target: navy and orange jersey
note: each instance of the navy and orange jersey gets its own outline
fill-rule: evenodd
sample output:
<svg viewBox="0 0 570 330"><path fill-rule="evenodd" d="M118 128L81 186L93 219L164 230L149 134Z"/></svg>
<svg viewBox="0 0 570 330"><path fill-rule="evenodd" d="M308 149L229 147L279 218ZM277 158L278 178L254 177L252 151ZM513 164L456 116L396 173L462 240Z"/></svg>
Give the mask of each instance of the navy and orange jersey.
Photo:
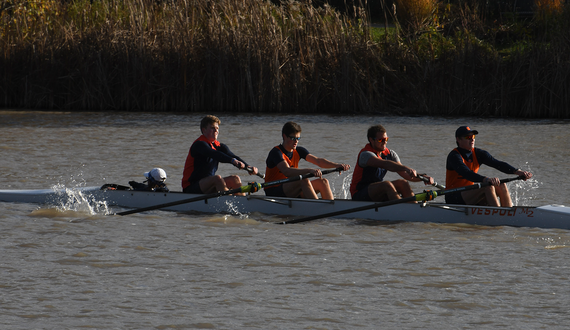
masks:
<svg viewBox="0 0 570 330"><path fill-rule="evenodd" d="M291 152L285 150L282 145L274 147L269 153L266 162L265 183L284 179L287 177L278 169L277 165L283 161L284 161L292 168L298 168L298 166L300 159L305 159L309 152L306 148L299 146Z"/></svg>
<svg viewBox="0 0 570 330"><path fill-rule="evenodd" d="M471 181L465 177L470 177L474 180L479 180L481 181L485 178L477 174L480 167L477 157L477 153L473 152L473 151L462 154L459 151L457 147L448 155L448 163L446 167L446 189L452 189L462 187L474 184L474 181ZM458 154L464 166L454 166L450 167L449 165L457 162L457 158ZM478 177L472 176L476 173ZM462 176L459 172L463 173Z"/></svg>
<svg viewBox="0 0 570 330"><path fill-rule="evenodd" d="M481 165L486 165L496 169L504 173L509 174L515 173L517 169L505 162L497 160L486 151L478 148L474 148L471 150L467 150L460 148L455 148L448 154L446 165L446 189L452 189L470 185L471 185L475 182L482 182L486 177L477 173Z"/></svg>
<svg viewBox="0 0 570 330"><path fill-rule="evenodd" d="M219 163L231 163L233 158L235 158L241 161L248 166L246 162L231 152L229 148L224 144L216 140L210 143L206 137L203 135L194 141L190 149L186 160L183 174L182 185L183 189L204 178L215 175Z"/></svg>
<svg viewBox="0 0 570 330"><path fill-rule="evenodd" d="M366 166L364 167L360 165L360 157L363 152L370 152L375 154L379 158L386 160L399 161L397 157L387 147L381 152L376 151L369 143L364 148L360 150L354 170L350 188L351 195L354 195L355 193L373 183L383 181L388 170L382 168Z"/></svg>

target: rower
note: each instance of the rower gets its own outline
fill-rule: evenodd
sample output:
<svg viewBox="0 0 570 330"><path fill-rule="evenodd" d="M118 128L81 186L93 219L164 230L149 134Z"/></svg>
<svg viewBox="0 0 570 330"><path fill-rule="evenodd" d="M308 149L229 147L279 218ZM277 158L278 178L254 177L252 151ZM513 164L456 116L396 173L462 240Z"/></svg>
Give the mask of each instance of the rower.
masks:
<svg viewBox="0 0 570 330"><path fill-rule="evenodd" d="M476 182L488 182L492 184L483 188L445 195L446 203L454 204L500 206L509 207L513 206L509 191L505 183L500 183L499 178L493 177L488 177L478 174L480 165L487 165L507 174L515 174L522 177L526 180L532 177L532 173L514 167L505 162L497 160L486 151L475 147L475 136L479 132L467 126L461 126L456 130L455 135L457 147L448 154L446 165L446 189L452 189L472 185Z"/></svg>
<svg viewBox="0 0 570 330"><path fill-rule="evenodd" d="M300 159L304 159L309 162L321 168L342 168L343 172L349 170L350 166L346 164L332 162L324 158L320 158L310 154L306 148L298 146L301 136L301 128L299 124L292 122L287 122L282 129L282 143L271 149L266 160L266 173L265 182L275 181L301 175L310 174L318 178L312 181L307 178L299 181L290 182L273 186L264 187L267 196L318 199L318 193L321 194L322 199L333 200L334 197L327 179L323 178L321 170L317 168L298 168Z"/></svg>
<svg viewBox="0 0 570 330"><path fill-rule="evenodd" d="M207 194L239 188L242 184L239 175L234 175L223 177L215 174L218 168L219 163L229 163L241 169L247 169L250 175L255 175L259 172L256 167L250 166L241 158L230 151L228 146L218 141L220 119L212 115L208 115L201 120L200 127L202 134L199 138L195 140L190 148L184 167L182 183L183 192L187 193L202 194Z"/></svg>
<svg viewBox="0 0 570 330"><path fill-rule="evenodd" d="M414 194L408 182L409 181L415 182L424 181L426 185L434 184L433 178L424 175L424 180L420 179L416 171L410 167L402 165L396 152L387 148L388 136L385 128L381 125L376 125L369 128L367 134L368 143L358 154L357 161L350 186L350 190L353 200L364 201L371 201L380 202L412 197ZM397 172L403 179L391 181L384 181L384 178L388 171Z"/></svg>

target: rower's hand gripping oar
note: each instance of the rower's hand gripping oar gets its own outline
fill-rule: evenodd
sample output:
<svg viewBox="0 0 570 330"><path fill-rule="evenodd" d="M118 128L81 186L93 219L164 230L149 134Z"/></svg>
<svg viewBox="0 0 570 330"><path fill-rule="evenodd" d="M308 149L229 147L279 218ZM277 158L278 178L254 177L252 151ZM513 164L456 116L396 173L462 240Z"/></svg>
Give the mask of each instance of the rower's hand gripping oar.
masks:
<svg viewBox="0 0 570 330"><path fill-rule="evenodd" d="M490 185L489 181L482 183L478 183L468 186L451 189L435 191L425 191L422 193L406 198L376 203L355 208L333 212L325 214L306 217L280 222L276 222L276 224L291 224L305 222L319 219L357 212L377 208L403 203L417 201L428 201L432 200L438 196L457 192L461 192L469 190L478 189ZM524 179L524 177L521 176L513 178L509 178L500 180L501 183L506 183L511 181Z"/></svg>
<svg viewBox="0 0 570 330"><path fill-rule="evenodd" d="M315 175L311 173L307 173L309 174L298 175L298 176L289 177L285 179L278 180L261 184L261 187L267 187L281 184L286 183L303 180L304 179L314 177ZM338 168L325 170L322 170L321 173L323 175L328 174L334 172L339 172L344 171L342 167Z"/></svg>
<svg viewBox="0 0 570 330"><path fill-rule="evenodd" d="M253 166L240 167L239 165L236 165L232 163L236 168L245 170L251 175L253 174L254 170L253 171ZM262 173L258 172L259 173L254 174L263 179L265 178L265 175Z"/></svg>
<svg viewBox="0 0 570 330"><path fill-rule="evenodd" d="M253 172L253 168L252 166L248 166L244 169L251 175ZM263 173L258 172L258 173L254 174L263 179L265 179L265 175Z"/></svg>
<svg viewBox="0 0 570 330"><path fill-rule="evenodd" d="M426 176L425 178L425 174L419 174L418 173L417 178L423 181L424 182L429 183L429 180ZM437 183L437 182L434 181L433 185L432 183L431 185L439 189L444 190L445 188L445 186Z"/></svg>
<svg viewBox="0 0 570 330"><path fill-rule="evenodd" d="M297 181L315 176L311 173L310 173L280 180L264 183L259 183L253 182L241 187L221 192L212 193L178 201L141 208L116 213L115 215L126 215L159 209L182 204L209 199L211 199L227 195L238 193L251 193L256 192L261 188L285 183ZM342 171L341 167L336 169L331 169L322 171L322 175L337 171Z"/></svg>

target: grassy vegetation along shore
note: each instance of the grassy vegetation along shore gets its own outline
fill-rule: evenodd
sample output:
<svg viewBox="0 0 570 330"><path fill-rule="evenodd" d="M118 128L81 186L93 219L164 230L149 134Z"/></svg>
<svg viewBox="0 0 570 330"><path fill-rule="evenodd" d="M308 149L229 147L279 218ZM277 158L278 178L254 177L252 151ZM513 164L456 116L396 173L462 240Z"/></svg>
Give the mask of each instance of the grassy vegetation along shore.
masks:
<svg viewBox="0 0 570 330"><path fill-rule="evenodd" d="M315 7L310 1L274 3L262 0L86 0L3 0L0 6L0 108L80 110L301 113L359 114L370 113L469 116L503 116L533 118L570 118L570 5L561 0L534 0L533 12L524 19L515 15L490 16L479 0L394 0L392 7L381 1L391 28L371 27L367 4L358 2L346 15L328 6Z"/></svg>

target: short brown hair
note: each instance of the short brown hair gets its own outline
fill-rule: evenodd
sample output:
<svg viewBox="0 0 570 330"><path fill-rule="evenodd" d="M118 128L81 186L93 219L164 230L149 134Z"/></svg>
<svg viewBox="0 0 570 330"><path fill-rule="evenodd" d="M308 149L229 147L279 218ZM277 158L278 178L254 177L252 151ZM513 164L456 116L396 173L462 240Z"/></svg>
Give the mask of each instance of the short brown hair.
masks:
<svg viewBox="0 0 570 330"><path fill-rule="evenodd" d="M386 133L386 129L381 125L376 125L369 128L367 134L367 138L370 139L370 138L375 139L377 135L377 133Z"/></svg>
<svg viewBox="0 0 570 330"><path fill-rule="evenodd" d="M217 117L212 115L208 115L202 119L200 125L200 129L202 130L212 124L217 123L218 123L219 126L221 123L220 119Z"/></svg>
<svg viewBox="0 0 570 330"><path fill-rule="evenodd" d="M288 122L283 126L282 130L282 134L284 134L287 136L298 133L301 133L301 127L299 124L292 122Z"/></svg>

